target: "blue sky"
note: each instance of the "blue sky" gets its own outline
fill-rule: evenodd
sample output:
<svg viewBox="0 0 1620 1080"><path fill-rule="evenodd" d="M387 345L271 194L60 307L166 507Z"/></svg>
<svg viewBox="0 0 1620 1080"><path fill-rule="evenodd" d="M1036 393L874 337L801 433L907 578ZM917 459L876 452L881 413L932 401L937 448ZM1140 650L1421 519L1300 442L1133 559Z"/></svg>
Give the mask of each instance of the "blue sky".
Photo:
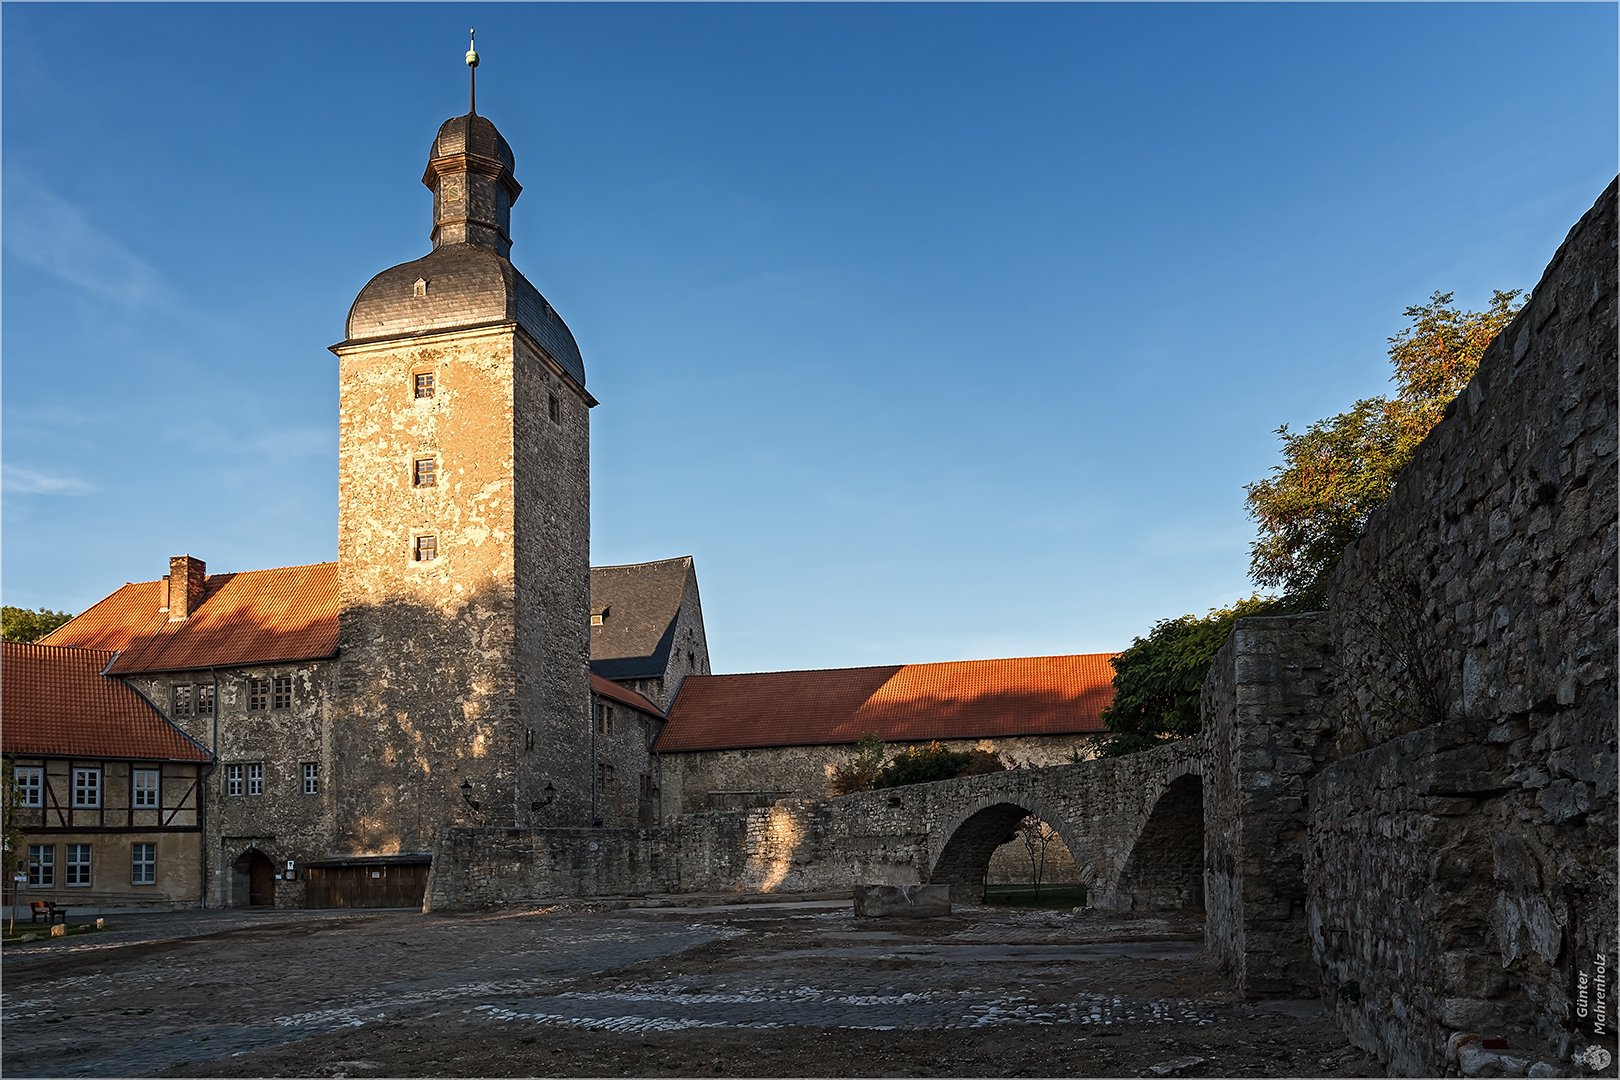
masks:
<svg viewBox="0 0 1620 1080"><path fill-rule="evenodd" d="M593 562L696 556L715 670L743 671L1119 649L1160 620L1249 594L1243 488L1277 462L1276 426L1306 423L1387 388L1386 338L1436 289L1478 308L1495 288L1527 288L1617 169L1615 5L172 5L6 5L3 22L3 601L78 611L127 580L153 580L182 551L223 572L333 559L336 541L336 342L350 301L373 273L427 252L430 197L419 181L434 130L466 107L465 29L479 27L479 104L513 145L524 193L513 211L514 261L574 328L599 405L593 415Z"/></svg>

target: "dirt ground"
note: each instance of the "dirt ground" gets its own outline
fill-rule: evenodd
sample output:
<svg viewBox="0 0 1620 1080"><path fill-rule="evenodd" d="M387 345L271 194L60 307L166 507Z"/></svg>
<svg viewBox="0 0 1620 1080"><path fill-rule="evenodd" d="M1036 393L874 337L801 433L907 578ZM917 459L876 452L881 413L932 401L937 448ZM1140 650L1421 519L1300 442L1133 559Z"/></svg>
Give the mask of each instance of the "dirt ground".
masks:
<svg viewBox="0 0 1620 1080"><path fill-rule="evenodd" d="M1313 1002L1241 1002L1202 953L1197 916L1148 917L968 907L947 918L916 921L855 919L845 903L613 910L576 906L459 915L286 913L230 924L193 913L188 923L120 919L103 939L5 949L0 1070L7 1075L323 1076L1383 1076L1381 1066L1348 1044Z"/></svg>

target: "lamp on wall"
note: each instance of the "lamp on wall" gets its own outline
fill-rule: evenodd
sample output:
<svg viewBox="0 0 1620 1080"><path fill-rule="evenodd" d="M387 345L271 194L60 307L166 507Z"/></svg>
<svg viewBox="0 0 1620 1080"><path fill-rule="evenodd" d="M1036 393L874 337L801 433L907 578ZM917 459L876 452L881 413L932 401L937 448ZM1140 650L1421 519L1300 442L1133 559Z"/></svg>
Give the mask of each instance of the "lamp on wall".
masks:
<svg viewBox="0 0 1620 1080"><path fill-rule="evenodd" d="M556 794L556 790L549 780L544 790L545 799L541 800L535 800L531 802L531 812L537 812L552 803Z"/></svg>
<svg viewBox="0 0 1620 1080"><path fill-rule="evenodd" d="M476 811L481 809L481 804L472 798L473 786L469 780L464 779L460 787L460 792L463 799L472 809Z"/></svg>

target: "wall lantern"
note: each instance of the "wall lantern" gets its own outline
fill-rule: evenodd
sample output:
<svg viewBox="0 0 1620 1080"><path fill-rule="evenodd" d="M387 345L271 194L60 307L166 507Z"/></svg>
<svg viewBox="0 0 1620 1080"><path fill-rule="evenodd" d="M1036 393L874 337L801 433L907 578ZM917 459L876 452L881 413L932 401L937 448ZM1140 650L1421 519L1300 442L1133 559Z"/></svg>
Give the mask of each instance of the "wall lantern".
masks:
<svg viewBox="0 0 1620 1080"><path fill-rule="evenodd" d="M549 805L553 802L557 791L549 780L544 790L545 799L541 800L535 800L531 802L531 812L537 812Z"/></svg>
<svg viewBox="0 0 1620 1080"><path fill-rule="evenodd" d="M476 811L481 809L481 803L472 799L473 786L469 780L464 779L460 787L460 792L464 800L472 809Z"/></svg>

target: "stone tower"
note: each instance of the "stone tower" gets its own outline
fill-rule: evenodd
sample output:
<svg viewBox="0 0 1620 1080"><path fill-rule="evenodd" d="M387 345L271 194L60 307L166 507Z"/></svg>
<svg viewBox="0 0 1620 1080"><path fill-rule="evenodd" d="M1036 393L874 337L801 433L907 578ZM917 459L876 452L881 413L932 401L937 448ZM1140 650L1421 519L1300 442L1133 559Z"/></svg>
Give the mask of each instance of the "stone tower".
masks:
<svg viewBox="0 0 1620 1080"><path fill-rule="evenodd" d="M344 852L428 851L445 824L588 825L590 812L589 573L589 408L583 363L573 336L551 306L508 260L510 208L520 193L511 148L489 120L472 113L445 121L433 142L423 182L433 193L432 253L381 272L364 287L350 310L344 342L332 347L340 366L339 550L340 622L339 703L331 734L337 798L336 842Z"/></svg>

